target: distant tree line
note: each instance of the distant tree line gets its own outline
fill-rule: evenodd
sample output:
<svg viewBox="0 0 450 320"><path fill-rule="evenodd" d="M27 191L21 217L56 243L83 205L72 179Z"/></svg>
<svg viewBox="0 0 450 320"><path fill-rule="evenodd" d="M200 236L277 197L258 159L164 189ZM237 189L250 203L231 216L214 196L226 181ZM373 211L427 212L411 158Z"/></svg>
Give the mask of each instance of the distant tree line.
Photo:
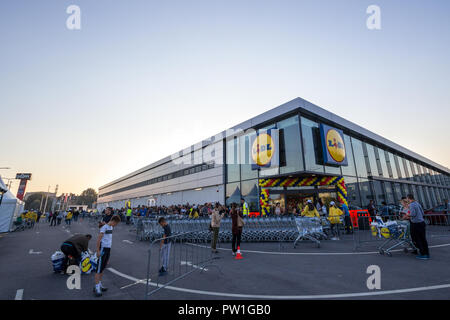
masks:
<svg viewBox="0 0 450 320"><path fill-rule="evenodd" d="M69 205L88 205L89 208L92 208L93 204L97 201L97 197L98 195L94 188L89 188L85 190L79 195L71 194L70 196ZM25 201L25 210L39 210L41 207L43 211L43 209L45 202L47 194L44 192L38 192L40 193L35 193L29 196ZM48 198L47 207L48 212L51 208L53 199ZM40 205L42 200L42 206ZM64 196L60 196L60 198Z"/></svg>

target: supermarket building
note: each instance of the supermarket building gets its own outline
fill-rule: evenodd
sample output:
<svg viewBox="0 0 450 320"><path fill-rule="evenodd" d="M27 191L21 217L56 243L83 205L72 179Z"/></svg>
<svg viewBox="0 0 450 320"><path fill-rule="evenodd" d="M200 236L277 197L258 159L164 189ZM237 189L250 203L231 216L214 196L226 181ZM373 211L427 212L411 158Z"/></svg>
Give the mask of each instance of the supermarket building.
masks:
<svg viewBox="0 0 450 320"><path fill-rule="evenodd" d="M176 204L202 204L208 202L239 203L241 197L245 199L253 212L269 212L277 202L283 208L288 209L305 200L321 198L326 201L336 199L355 207L366 207L372 198L378 205L382 203L395 204L404 196L410 193L427 209L442 203L450 197L450 173L449 169L315 105L301 98L295 99L192 146L100 187L97 207L101 210L107 206L122 208L128 200L133 207L144 205L168 206Z"/></svg>

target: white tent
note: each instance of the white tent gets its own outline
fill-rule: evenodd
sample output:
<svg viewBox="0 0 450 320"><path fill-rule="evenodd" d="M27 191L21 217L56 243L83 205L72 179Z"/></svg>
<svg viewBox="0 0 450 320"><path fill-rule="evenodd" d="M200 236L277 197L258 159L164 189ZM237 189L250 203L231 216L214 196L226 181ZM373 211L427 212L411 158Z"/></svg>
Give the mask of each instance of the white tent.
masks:
<svg viewBox="0 0 450 320"><path fill-rule="evenodd" d="M24 205L22 201L18 199L8 190L3 196L2 204L1 202L0 207L0 233L8 232L11 230L14 219L23 211ZM7 189L3 181L0 176L0 185L3 189Z"/></svg>

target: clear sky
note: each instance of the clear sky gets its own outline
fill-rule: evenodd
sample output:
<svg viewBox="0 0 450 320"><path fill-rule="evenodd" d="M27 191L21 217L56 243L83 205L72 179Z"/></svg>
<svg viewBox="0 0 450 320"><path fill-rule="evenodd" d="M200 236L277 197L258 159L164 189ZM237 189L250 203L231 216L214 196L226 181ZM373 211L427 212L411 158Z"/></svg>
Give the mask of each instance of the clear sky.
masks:
<svg viewBox="0 0 450 320"><path fill-rule="evenodd" d="M175 0L52 0L0 1L0 118L2 137L0 141L0 167L11 166L12 170L0 170L1 176L12 177L17 172L31 172L34 176L26 191L41 191L59 184L61 192L78 193L88 187L98 187L292 99L301 97L450 168L449 129L450 99L450 0L310 0ZM71 3L81 7L81 30L68 30L66 9ZM373 3L381 8L381 30L368 30L366 8ZM18 182L14 182L13 191L17 190Z"/></svg>

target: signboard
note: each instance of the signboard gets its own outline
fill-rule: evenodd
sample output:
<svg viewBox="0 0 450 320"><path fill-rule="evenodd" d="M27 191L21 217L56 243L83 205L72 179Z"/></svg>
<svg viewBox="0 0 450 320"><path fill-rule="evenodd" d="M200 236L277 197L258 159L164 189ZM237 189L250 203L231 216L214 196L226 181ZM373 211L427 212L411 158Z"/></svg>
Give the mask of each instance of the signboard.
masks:
<svg viewBox="0 0 450 320"><path fill-rule="evenodd" d="M267 130L259 130L256 136L253 136L250 143L251 149L251 158L252 170L256 170L262 168L273 168L279 166L279 129L269 129Z"/></svg>
<svg viewBox="0 0 450 320"><path fill-rule="evenodd" d="M320 132L322 144L323 156L323 160L325 165L348 166L347 156L344 139L343 131L329 126L321 123L320 128Z"/></svg>
<svg viewBox="0 0 450 320"><path fill-rule="evenodd" d="M24 195L25 195L25 191L28 180L26 179L22 179L20 182L20 184L17 192L17 196L16 196L19 200L23 201Z"/></svg>
<svg viewBox="0 0 450 320"><path fill-rule="evenodd" d="M32 174L30 173L17 173L16 175L16 179L23 180L31 180L31 178Z"/></svg>

